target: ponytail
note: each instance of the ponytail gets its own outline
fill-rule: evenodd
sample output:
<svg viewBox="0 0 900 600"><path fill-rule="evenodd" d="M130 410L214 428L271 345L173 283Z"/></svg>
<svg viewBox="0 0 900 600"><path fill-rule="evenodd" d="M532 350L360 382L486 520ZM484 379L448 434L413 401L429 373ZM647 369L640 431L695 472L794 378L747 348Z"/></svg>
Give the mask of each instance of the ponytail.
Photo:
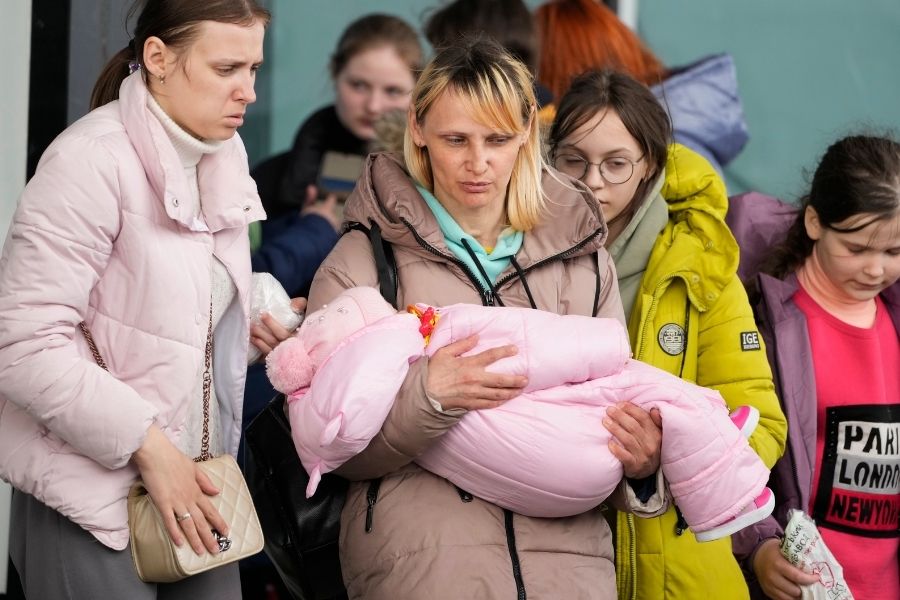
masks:
<svg viewBox="0 0 900 600"><path fill-rule="evenodd" d="M92 110L118 99L120 86L129 73L132 64L138 60L134 51L134 40L130 44L115 54L106 65L95 83L91 96L90 109Z"/></svg>
<svg viewBox="0 0 900 600"><path fill-rule="evenodd" d="M199 24L206 21L243 25L251 25L258 21L267 26L271 14L254 0L144 0L135 0L128 13L127 22L136 20L132 39L127 46L115 54L105 66L94 86L91 96L91 110L118 98L120 86L126 77L137 68L143 68L143 50L145 41L152 36L160 38L163 43L175 49L186 49L197 37ZM146 71L143 75L146 83Z"/></svg>

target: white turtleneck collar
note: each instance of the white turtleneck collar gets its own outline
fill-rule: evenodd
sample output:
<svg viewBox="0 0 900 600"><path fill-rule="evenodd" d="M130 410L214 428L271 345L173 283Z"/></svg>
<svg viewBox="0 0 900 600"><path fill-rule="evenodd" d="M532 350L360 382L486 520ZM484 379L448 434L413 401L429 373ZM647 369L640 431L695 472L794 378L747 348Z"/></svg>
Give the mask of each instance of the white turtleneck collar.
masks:
<svg viewBox="0 0 900 600"><path fill-rule="evenodd" d="M175 149L184 168L196 167L203 155L216 152L222 145L222 141L204 141L193 136L171 119L151 94L147 94L147 104L149 109L157 118L163 126Z"/></svg>

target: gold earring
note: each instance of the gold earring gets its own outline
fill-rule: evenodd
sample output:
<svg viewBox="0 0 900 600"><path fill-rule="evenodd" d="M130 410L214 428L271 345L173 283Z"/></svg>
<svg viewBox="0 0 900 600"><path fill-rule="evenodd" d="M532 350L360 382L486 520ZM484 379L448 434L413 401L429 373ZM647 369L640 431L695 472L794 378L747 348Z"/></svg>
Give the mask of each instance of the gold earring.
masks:
<svg viewBox="0 0 900 600"><path fill-rule="evenodd" d="M165 85L165 75L163 74L158 76L160 83L161 84Z"/></svg>

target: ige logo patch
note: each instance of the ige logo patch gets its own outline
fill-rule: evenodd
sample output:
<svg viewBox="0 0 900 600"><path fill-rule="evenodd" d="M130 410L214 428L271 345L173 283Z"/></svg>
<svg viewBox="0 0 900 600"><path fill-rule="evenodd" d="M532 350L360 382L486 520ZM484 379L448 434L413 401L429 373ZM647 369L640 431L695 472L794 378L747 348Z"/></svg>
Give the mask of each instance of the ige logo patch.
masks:
<svg viewBox="0 0 900 600"><path fill-rule="evenodd" d="M759 333L756 331L740 332L740 334L742 351L753 351L760 350L761 348Z"/></svg>
<svg viewBox="0 0 900 600"><path fill-rule="evenodd" d="M669 323L662 326L658 333L658 342L663 351L671 356L675 356L683 352L686 346L686 339L685 330L679 325L675 323Z"/></svg>

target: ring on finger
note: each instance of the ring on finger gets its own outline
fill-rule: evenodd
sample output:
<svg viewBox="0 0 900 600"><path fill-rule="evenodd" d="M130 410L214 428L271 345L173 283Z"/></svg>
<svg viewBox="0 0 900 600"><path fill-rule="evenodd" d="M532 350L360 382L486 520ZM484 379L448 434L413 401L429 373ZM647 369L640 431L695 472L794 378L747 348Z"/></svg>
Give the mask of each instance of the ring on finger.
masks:
<svg viewBox="0 0 900 600"><path fill-rule="evenodd" d="M192 518L192 516L190 512L188 512L183 514L176 517L176 522L181 522Z"/></svg>

